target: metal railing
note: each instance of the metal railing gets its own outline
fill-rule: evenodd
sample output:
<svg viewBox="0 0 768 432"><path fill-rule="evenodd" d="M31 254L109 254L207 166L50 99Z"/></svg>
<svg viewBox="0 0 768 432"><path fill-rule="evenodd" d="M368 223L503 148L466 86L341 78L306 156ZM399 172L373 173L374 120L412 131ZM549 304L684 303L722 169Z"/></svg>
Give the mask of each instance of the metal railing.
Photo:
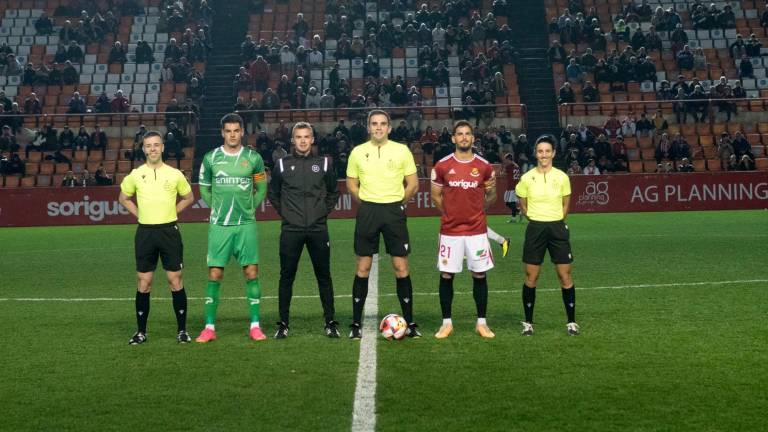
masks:
<svg viewBox="0 0 768 432"><path fill-rule="evenodd" d="M728 121L724 119L720 122L716 121L718 116L727 118L726 110L731 110L731 122L740 113L751 110L753 106L762 113L768 98L737 98L724 99L708 98L706 99L665 100L648 101L586 102L559 104L558 110L560 125L564 127L572 122L572 117L578 117L615 114L622 115L633 113L637 116L635 120L639 119L640 114L645 113L649 115L661 110L668 122L672 124L672 119L677 120L677 115L685 116L687 120L691 119L693 113L704 115L704 121L710 125L717 123L723 123ZM696 104L702 104L702 109L696 109ZM683 107L677 107L677 103L684 103ZM584 109L582 113L574 114L574 111L580 111Z"/></svg>
<svg viewBox="0 0 768 432"><path fill-rule="evenodd" d="M397 127L401 120L412 126L419 125L419 129L423 129L427 126L444 126L446 121L452 122L461 119L467 119L481 127L485 127L497 124L511 125L504 120L518 120L520 125L515 125L514 129L527 130L527 106L523 104L495 104L493 105L464 105L454 106L450 105L442 106L432 105L408 106L368 107L314 108L295 109L291 108L275 109L241 110L235 112L243 116L246 122L256 122L260 125L278 123L282 120L288 122L305 121L311 123L337 122L341 120L350 121L361 120L365 125L367 115L371 110L378 109L385 111L391 115L393 129Z"/></svg>
<svg viewBox="0 0 768 432"><path fill-rule="evenodd" d="M111 130L109 136L113 138L124 138L134 136L139 126L143 124L149 130L167 128L170 122L174 122L179 129L190 139L190 143L194 145L194 138L198 129L198 115L192 111L183 111L179 112L151 113L138 113L134 112L120 113L93 113L95 112L53 114L49 113L39 114L20 114L6 113L0 114L0 122L8 124L14 128L24 128L28 134L43 129L47 125L51 125L60 130L65 124L76 131L81 125L90 129L98 125L103 128L109 127ZM118 132L114 133L116 127Z"/></svg>

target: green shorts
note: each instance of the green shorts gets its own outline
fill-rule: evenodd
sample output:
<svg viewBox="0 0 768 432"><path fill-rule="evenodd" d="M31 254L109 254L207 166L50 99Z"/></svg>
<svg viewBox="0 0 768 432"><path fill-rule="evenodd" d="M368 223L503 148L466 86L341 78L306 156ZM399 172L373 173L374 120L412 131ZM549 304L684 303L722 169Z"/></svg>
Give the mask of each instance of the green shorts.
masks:
<svg viewBox="0 0 768 432"><path fill-rule="evenodd" d="M244 266L259 263L258 237L257 225L254 223L242 225L232 226L209 225L208 240L207 265L210 267L225 267L228 263L231 256L235 257L240 266Z"/></svg>

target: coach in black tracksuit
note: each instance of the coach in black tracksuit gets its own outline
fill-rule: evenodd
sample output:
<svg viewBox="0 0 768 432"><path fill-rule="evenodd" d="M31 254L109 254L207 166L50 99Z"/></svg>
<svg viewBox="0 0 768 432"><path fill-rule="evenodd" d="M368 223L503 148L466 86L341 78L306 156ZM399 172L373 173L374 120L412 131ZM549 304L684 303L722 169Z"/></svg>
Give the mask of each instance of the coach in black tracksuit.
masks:
<svg viewBox="0 0 768 432"><path fill-rule="evenodd" d="M294 152L275 162L268 191L269 200L282 219L280 243L280 258L279 305L280 321L275 335L275 339L285 339L288 335L289 312L293 285L299 261L305 245L307 246L317 280L325 321L325 332L328 337L338 338L339 334L334 316L334 298L332 281L330 273L330 245L327 224L327 216L334 209L339 195L335 171L329 158L311 155L311 146L314 141L312 128L308 123L300 122L293 127L292 138L295 147Z"/></svg>

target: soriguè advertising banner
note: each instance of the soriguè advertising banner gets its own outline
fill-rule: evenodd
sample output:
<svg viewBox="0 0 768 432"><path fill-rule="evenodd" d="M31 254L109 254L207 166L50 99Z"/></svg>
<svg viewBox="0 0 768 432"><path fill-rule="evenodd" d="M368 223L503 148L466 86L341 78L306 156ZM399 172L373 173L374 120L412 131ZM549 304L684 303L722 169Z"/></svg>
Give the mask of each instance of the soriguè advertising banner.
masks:
<svg viewBox="0 0 768 432"><path fill-rule="evenodd" d="M768 171L754 172L720 173L632 174L571 177L571 212L580 213L748 209L768 209ZM136 220L118 202L119 186L102 186L82 188L32 188L0 189L0 227L113 224L134 224ZM439 214L431 201L429 180L422 178L418 192L406 209L409 216L434 216ZM332 218L354 218L357 206L342 181L339 182L340 196ZM195 204L180 215L181 222L207 222L210 211L200 197L195 185ZM505 180L499 179L498 201L489 210L489 214L507 214L508 210L503 202ZM280 218L266 200L257 209L257 220L272 220Z"/></svg>

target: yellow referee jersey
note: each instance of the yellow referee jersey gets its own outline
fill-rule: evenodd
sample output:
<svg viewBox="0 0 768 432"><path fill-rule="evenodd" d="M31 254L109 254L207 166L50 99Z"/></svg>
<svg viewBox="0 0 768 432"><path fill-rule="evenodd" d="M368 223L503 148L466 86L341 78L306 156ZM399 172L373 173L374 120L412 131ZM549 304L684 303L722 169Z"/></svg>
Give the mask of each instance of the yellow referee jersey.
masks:
<svg viewBox="0 0 768 432"><path fill-rule="evenodd" d="M360 182L359 196L362 201L378 203L390 203L404 200L404 177L416 173L416 167L412 153L407 146L393 141L387 141L385 145L377 146L368 141L353 148L348 160L347 177L358 178Z"/></svg>
<svg viewBox="0 0 768 432"><path fill-rule="evenodd" d="M139 216L137 221L141 224L162 224L176 221L178 217L176 211L177 196L185 196L191 192L191 187L181 171L164 164L160 168L154 169L145 164L137 168L133 169L129 175L125 177L120 186L122 192L129 197L136 195Z"/></svg>
<svg viewBox="0 0 768 432"><path fill-rule="evenodd" d="M535 168L530 170L522 176L515 189L517 196L527 200L527 216L530 220L542 222L558 221L564 219L562 198L571 195L570 179L563 171L553 167L549 173L543 174Z"/></svg>

